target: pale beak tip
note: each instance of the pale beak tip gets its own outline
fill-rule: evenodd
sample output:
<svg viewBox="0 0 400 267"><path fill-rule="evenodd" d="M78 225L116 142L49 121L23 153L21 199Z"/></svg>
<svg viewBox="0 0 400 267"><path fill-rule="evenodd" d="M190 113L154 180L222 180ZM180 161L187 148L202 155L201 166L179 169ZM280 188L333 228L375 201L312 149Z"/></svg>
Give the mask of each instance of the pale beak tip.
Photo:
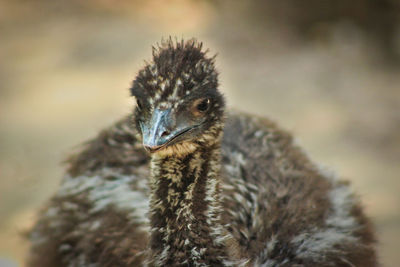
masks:
<svg viewBox="0 0 400 267"><path fill-rule="evenodd" d="M149 152L152 153L153 153L160 149L162 146L154 146L143 144L144 149Z"/></svg>

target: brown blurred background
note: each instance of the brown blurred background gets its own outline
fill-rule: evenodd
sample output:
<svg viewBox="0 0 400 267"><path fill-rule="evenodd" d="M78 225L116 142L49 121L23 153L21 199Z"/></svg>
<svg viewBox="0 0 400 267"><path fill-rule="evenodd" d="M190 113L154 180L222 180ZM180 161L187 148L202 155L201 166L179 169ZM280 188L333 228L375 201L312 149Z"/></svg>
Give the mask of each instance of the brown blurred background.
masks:
<svg viewBox="0 0 400 267"><path fill-rule="evenodd" d="M338 0L334 1L316 0L247 1L231 0L172 0L168 1L154 0L141 1L115 0L39 0L0 0L0 266L23 266L23 261L28 245L20 236L34 221L36 211L56 190L63 173L62 160L74 147L131 110L134 102L129 97L128 88L137 71L151 55L151 45L168 36L183 38L198 37L214 53L218 53L218 66L221 73L221 89L225 94L230 105L245 111L270 117L292 132L313 159L350 180L376 225L380 242L380 257L385 266L399 266L400 226L400 18L400 2L395 0Z"/></svg>

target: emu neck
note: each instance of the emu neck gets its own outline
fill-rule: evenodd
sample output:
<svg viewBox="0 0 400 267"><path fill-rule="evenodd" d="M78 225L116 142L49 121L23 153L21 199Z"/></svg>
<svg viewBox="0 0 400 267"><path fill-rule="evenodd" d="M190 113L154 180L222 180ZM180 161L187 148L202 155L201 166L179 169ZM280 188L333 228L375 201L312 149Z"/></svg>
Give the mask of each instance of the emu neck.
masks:
<svg viewBox="0 0 400 267"><path fill-rule="evenodd" d="M220 152L218 144L210 148L200 148L190 154L180 158L171 156L163 157L153 156L151 164L151 175L150 184L151 188L150 219L151 228L149 265L162 266L160 265L175 266L182 264L192 266L203 264L214 266L223 265L222 260L225 256L223 229L220 220L221 209L219 199Z"/></svg>

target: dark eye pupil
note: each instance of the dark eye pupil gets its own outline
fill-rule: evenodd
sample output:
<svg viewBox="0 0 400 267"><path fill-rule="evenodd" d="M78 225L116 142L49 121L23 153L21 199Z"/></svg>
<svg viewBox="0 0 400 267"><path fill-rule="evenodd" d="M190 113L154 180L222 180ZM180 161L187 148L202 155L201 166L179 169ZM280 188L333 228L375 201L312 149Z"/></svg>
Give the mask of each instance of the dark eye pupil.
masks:
<svg viewBox="0 0 400 267"><path fill-rule="evenodd" d="M203 112L207 110L208 109L210 100L208 99L203 100L200 104L199 103L197 107L198 111Z"/></svg>

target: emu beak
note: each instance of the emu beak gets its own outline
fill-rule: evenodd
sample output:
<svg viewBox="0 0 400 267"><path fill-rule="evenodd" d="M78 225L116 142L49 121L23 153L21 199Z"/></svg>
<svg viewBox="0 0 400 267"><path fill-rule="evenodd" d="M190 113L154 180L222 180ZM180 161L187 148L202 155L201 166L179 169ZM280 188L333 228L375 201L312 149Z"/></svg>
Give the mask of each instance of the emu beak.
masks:
<svg viewBox="0 0 400 267"><path fill-rule="evenodd" d="M140 126L142 131L143 145L146 150L153 153L165 147L178 141L183 139L183 136L200 125L192 125L187 122L182 122L177 125L175 117L171 113L170 109L165 110L155 109L152 115L149 125L141 124Z"/></svg>
<svg viewBox="0 0 400 267"><path fill-rule="evenodd" d="M172 124L172 119L170 115L170 109L164 110L155 109L152 115L149 125L142 125L143 145L146 150L152 153L162 148L169 140L170 133L167 128L168 126Z"/></svg>

